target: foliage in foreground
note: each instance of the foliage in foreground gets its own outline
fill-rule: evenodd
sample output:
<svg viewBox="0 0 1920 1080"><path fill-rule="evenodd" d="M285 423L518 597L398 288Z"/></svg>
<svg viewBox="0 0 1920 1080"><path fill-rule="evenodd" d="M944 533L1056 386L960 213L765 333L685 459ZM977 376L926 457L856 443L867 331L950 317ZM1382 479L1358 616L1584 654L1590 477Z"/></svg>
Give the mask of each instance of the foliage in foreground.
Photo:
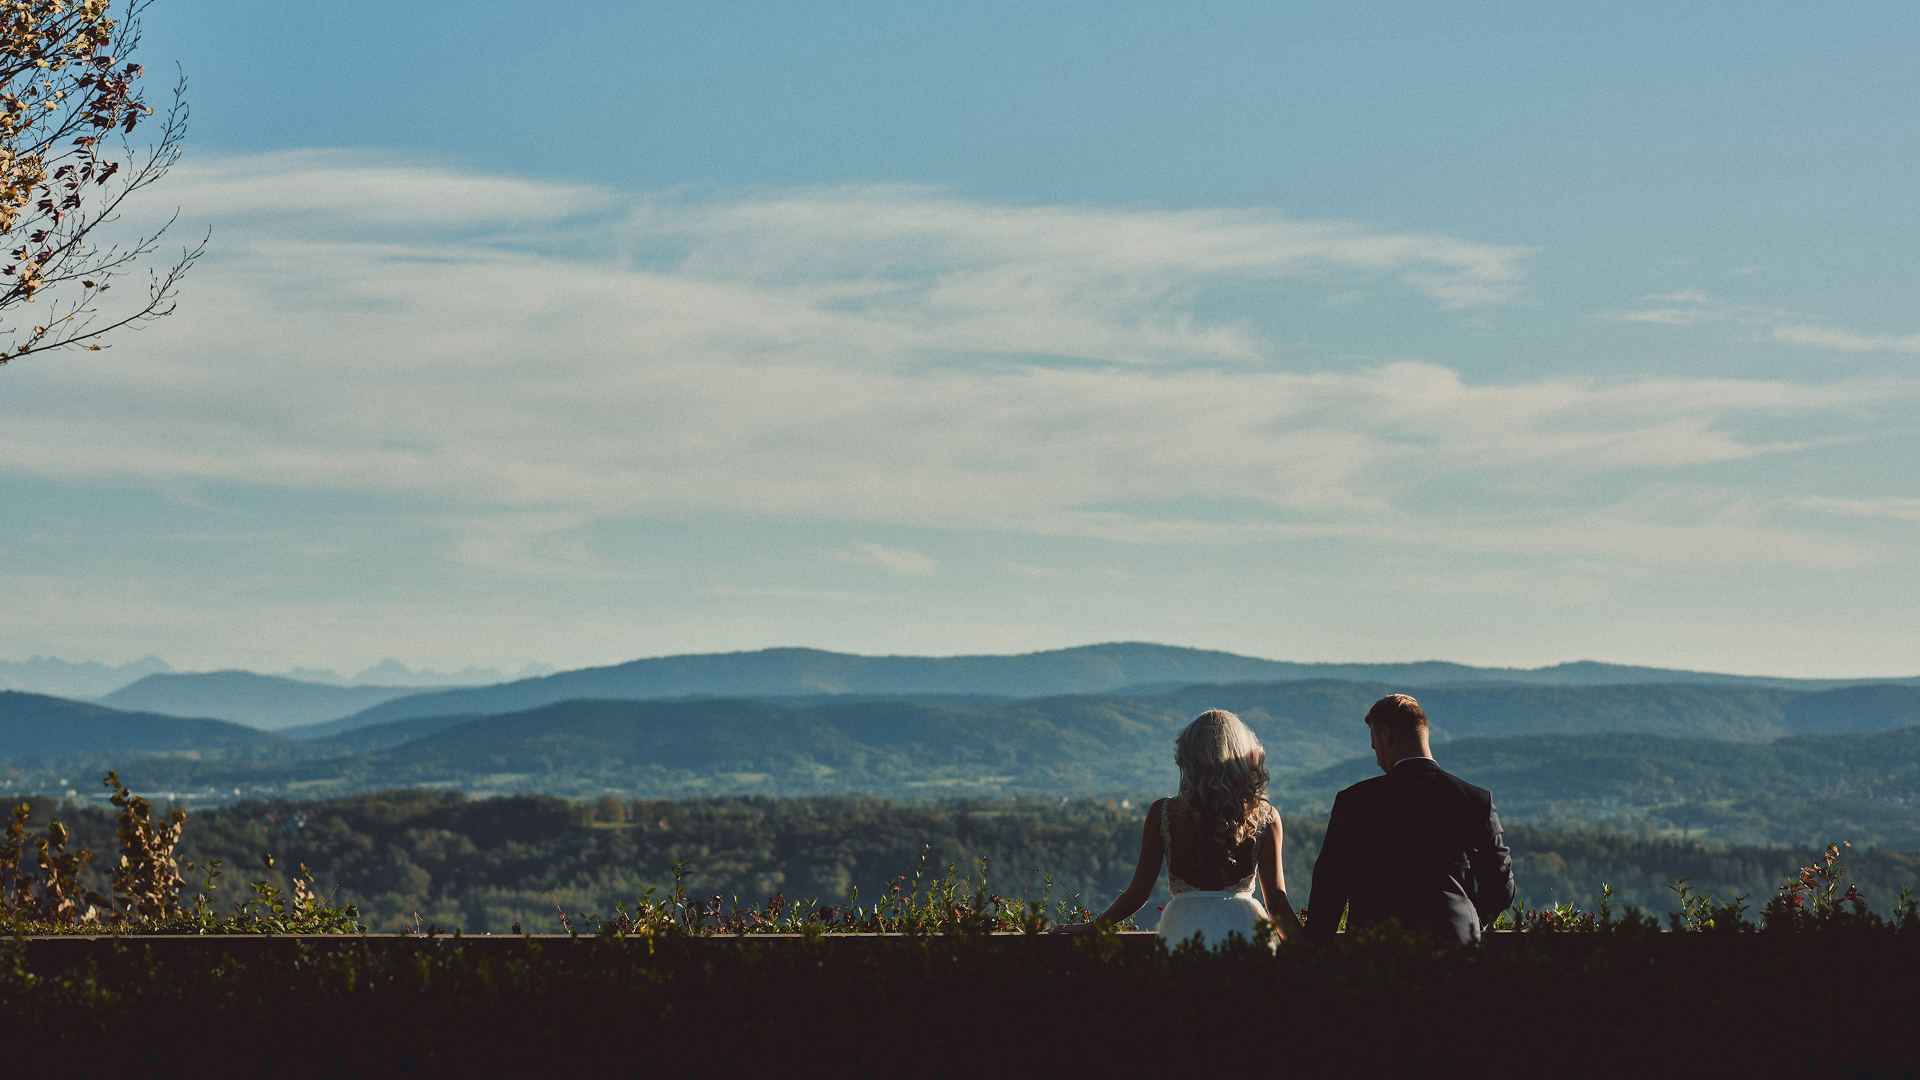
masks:
<svg viewBox="0 0 1920 1080"><path fill-rule="evenodd" d="M1222 950L1140 948L1116 937L1012 939L973 934L856 939L697 938L680 932L586 937L554 943L447 938L351 938L324 945L269 940L241 952L210 942L169 942L164 950L132 937L57 962L42 944L0 943L0 1011L31 1037L0 1041L0 1073L114 1077L195 1075L322 1076L782 1075L832 1077L1162 1076L1247 1070L1246 1075L1614 1077L1624 1075L1911 1076L1920 1065L1920 1004L1906 984L1920 957L1920 924L1911 911L1889 921L1838 908L1765 933L1664 934L1645 916L1610 917L1591 934L1503 934L1478 947L1457 947L1386 926L1328 944L1232 944Z"/></svg>
<svg viewBox="0 0 1920 1080"><path fill-rule="evenodd" d="M223 862L212 859L203 869L202 887L186 902L181 895L185 885L175 850L189 815L177 808L157 821L150 802L126 789L115 772L109 772L102 783L112 791L111 804L120 809L116 837L121 855L111 871L111 899L86 886L81 873L93 862L89 847L70 848L67 828L55 820L41 837L30 833L31 806L25 802L13 808L0 852L0 909L14 934L112 933L358 933L361 929L352 906L338 908L320 898L305 866L293 883L291 900L269 881L254 882L251 897L236 901L232 914L220 914L212 903ZM269 869L275 864L270 852L263 861ZM34 848L30 864L26 848Z"/></svg>
<svg viewBox="0 0 1920 1080"><path fill-rule="evenodd" d="M630 911L623 903L612 918L584 915L581 923L601 935L808 933L1037 933L1059 924L1089 921L1095 913L1078 902L1009 899L988 891L985 860L978 883L950 864L944 876L933 878L924 857L912 877L899 877L876 904L860 906L857 889L849 904L793 907L778 893L763 905L731 903L716 895L704 901L689 896L681 884L687 873L684 863L674 865L676 888L657 900L649 888ZM1848 868L1840 861L1842 845L1835 844L1786 883L1750 918L1747 894L1718 898L1681 877L1671 882L1680 909L1668 915L1670 931L1702 933L1794 932L1837 926L1877 930L1920 930L1920 905L1911 889L1903 889L1891 915L1877 915L1854 883L1840 889ZM1492 929L1521 932L1597 932L1623 925L1659 926L1659 920L1614 900L1612 886L1603 886L1597 909L1589 912L1568 904L1527 911L1523 902L1499 915ZM571 933L583 930L562 910L561 919ZM1273 923L1262 924L1261 935L1273 935ZM1298 913L1304 923L1312 914L1303 907Z"/></svg>
<svg viewBox="0 0 1920 1080"><path fill-rule="evenodd" d="M704 907L730 913L744 901L781 896L780 922L823 907L870 908L907 874L929 883L950 865L970 870L962 895L969 898L983 884L1014 908L1040 899L1057 919L1060 904L1099 907L1127 886L1136 860L1145 806L1108 799L977 799L905 804L872 797L736 798L575 802L544 795L470 800L456 792L394 791L335 800L250 802L195 814L179 834L179 860L201 868L184 893L202 892L208 868L249 866L286 908L317 896L334 908L354 907L369 930L460 929L467 933L557 932L594 925L581 911L616 918L621 905L683 891ZM1661 914L1684 907L1670 882L1685 878L1693 891L1764 898L1819 857L1817 850L1708 846L1624 831L1559 833L1517 827L1509 831L1521 893L1531 907L1592 909L1603 885L1611 887L1610 901ZM1920 853L1883 849L1851 852L1849 877L1884 910L1904 888L1920 887ZM118 843L116 818L102 810L33 797L34 820L59 819L71 847L108 851ZM1286 817L1284 864L1290 896L1305 901L1323 822ZM104 860L78 869L79 886L109 894L111 883ZM1138 915L1143 926L1153 926L1160 894ZM974 870L985 859L993 876L982 883ZM286 920L259 903L250 913Z"/></svg>
<svg viewBox="0 0 1920 1080"><path fill-rule="evenodd" d="M559 911L614 913L618 904L674 891L673 863L685 864L681 886L694 897L761 900L780 893L792 908L849 903L855 888L868 906L925 858L930 866L975 868L986 858L993 874L988 890L1009 898L1102 905L1127 884L1137 857L1143 810L1110 800L973 800L911 805L873 798L647 800L574 803L550 796L514 796L472 801L455 792L396 791L321 802L252 802L195 814L179 844L183 860L258 866L261 853L273 852L277 865L261 876L287 894L298 884L288 869L309 866L321 893L357 908L362 923L379 932L436 926L473 933L564 932ZM35 799L36 814L58 816L80 841L101 849L113 842L113 820L101 811ZM1317 825L1291 823L1287 867L1290 881L1311 864Z"/></svg>
<svg viewBox="0 0 1920 1080"><path fill-rule="evenodd" d="M1920 905L1912 888L1903 888L1890 916L1874 914L1866 897L1852 881L1840 889L1849 869L1841 860L1843 844L1829 844L1820 857L1798 871L1750 917L1749 893L1717 897L1709 890L1696 888L1687 877L1673 878L1668 887L1675 894L1677 910L1668 914L1669 929L1676 932L1720 932L1793 931L1844 923L1858 927L1898 929L1920 927ZM1618 918L1659 923L1630 906L1615 902L1613 887L1603 884L1596 911L1585 911L1566 903L1529 911L1522 902L1499 916L1493 929L1520 931L1588 931L1606 929Z"/></svg>

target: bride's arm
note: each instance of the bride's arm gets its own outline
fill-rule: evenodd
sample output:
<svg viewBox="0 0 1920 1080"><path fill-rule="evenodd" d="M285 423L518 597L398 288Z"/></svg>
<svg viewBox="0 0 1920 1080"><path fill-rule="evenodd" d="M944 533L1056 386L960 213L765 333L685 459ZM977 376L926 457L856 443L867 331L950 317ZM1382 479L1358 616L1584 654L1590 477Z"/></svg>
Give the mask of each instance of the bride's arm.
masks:
<svg viewBox="0 0 1920 1080"><path fill-rule="evenodd" d="M1164 799L1150 805L1144 820L1139 860L1128 888L1093 922L1055 928L1056 933L1086 933L1098 923L1117 923L1125 920L1139 910L1153 894L1164 855L1159 816L1163 811Z"/></svg>
<svg viewBox="0 0 1920 1080"><path fill-rule="evenodd" d="M1278 934L1283 941L1295 940L1304 932L1286 895L1282 862L1282 828L1278 814L1274 812L1273 822L1261 839L1257 857L1258 868L1264 901L1270 917L1275 921Z"/></svg>

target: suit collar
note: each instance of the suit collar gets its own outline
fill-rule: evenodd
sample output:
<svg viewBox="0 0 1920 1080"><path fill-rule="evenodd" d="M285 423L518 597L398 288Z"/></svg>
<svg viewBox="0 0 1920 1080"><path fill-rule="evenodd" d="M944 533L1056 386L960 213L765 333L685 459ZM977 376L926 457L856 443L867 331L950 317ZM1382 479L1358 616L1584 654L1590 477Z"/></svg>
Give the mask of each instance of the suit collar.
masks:
<svg viewBox="0 0 1920 1080"><path fill-rule="evenodd" d="M1429 770L1438 771L1437 762L1431 757L1409 757L1402 759L1389 768L1388 775L1403 771L1424 771Z"/></svg>

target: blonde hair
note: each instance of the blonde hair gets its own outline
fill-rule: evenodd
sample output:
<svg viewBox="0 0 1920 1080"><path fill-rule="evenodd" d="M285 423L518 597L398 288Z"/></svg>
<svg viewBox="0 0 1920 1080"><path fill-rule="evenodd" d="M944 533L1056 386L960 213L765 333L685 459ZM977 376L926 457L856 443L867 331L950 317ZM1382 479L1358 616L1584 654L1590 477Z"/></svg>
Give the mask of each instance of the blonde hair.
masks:
<svg viewBox="0 0 1920 1080"><path fill-rule="evenodd" d="M1234 713L1217 709L1204 712L1176 737L1175 762L1180 772L1179 805L1193 818L1213 825L1215 841L1229 851L1256 834L1267 823L1270 811L1265 810L1267 786L1270 780L1265 751L1257 737Z"/></svg>

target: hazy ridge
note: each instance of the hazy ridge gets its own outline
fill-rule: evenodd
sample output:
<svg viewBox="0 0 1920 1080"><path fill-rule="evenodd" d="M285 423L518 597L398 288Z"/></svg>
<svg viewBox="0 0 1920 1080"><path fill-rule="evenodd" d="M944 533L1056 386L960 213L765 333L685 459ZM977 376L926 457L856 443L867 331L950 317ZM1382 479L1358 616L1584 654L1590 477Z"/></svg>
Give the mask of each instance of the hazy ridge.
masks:
<svg viewBox="0 0 1920 1080"><path fill-rule="evenodd" d="M421 692L417 687L355 686L335 685L235 670L202 673L153 673L98 699L102 704L121 709L226 720L271 730L323 722L373 707L383 702Z"/></svg>
<svg viewBox="0 0 1920 1080"><path fill-rule="evenodd" d="M372 707L342 721L341 727L436 715L512 712L582 698L644 700L699 696L750 697L824 695L991 695L1014 698L1110 693L1143 688L1169 689L1192 684L1269 683L1326 679L1429 687L1510 684L1553 686L1668 684L1817 691L1866 682L1920 686L1920 677L1882 680L1808 680L1729 675L1580 662L1535 669L1481 668L1447 662L1308 664L1260 659L1221 652L1142 643L1113 643L1027 654L947 657L865 656L797 648L650 658L499 684L408 695Z"/></svg>
<svg viewBox="0 0 1920 1080"><path fill-rule="evenodd" d="M514 712L575 699L648 700L706 697L747 697L787 704L905 698L935 704L966 704L1008 699L1069 695L1165 692L1189 685L1260 684L1327 679L1423 687L1660 685L1815 691L1853 685L1920 685L1920 678L1832 680L1744 676L1577 661L1533 669L1476 667L1440 661L1405 663L1298 663L1147 643L1109 643L1026 654L946 657L866 656L796 648L660 657L480 685L447 685L422 689L411 671L390 660L361 674L395 673L392 684L313 673L312 679L238 671L152 673L97 699L115 708L185 717L223 719L311 739L396 720Z"/></svg>

